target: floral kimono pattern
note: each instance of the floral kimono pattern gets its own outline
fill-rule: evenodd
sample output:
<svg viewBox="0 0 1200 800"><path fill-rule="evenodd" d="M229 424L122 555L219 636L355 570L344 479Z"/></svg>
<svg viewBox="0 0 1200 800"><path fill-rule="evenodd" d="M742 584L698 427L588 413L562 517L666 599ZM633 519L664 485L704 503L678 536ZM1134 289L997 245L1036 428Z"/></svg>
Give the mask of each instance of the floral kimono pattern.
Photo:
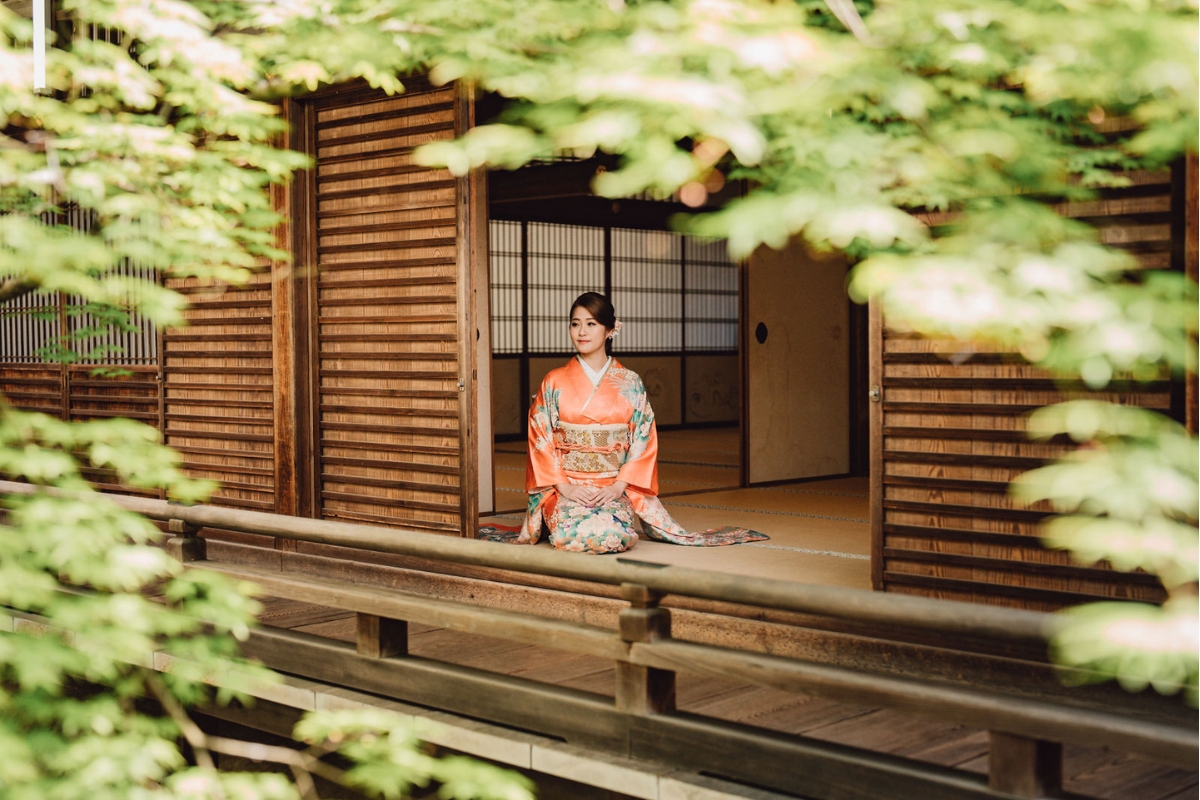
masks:
<svg viewBox="0 0 1200 800"><path fill-rule="evenodd" d="M673 520L658 498L657 435L653 413L641 378L614 360L594 388L576 357L567 364L548 373L532 403L529 416L526 490L529 494L527 514L515 543L534 544L540 539L543 525L548 529L550 541L557 549L577 552L606 553L626 551L638 541L634 517L641 521L642 531L652 539L675 544L707 546L768 538L743 528L689 533ZM619 480L627 484L625 494L615 502L592 507L559 496L557 484L607 486Z"/></svg>

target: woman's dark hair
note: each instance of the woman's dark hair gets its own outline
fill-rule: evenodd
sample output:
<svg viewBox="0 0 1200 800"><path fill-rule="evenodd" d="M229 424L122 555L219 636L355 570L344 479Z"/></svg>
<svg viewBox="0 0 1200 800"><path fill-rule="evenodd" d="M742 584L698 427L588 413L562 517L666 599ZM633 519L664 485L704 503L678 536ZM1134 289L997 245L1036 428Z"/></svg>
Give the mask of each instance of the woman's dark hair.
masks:
<svg viewBox="0 0 1200 800"><path fill-rule="evenodd" d="M576 308L581 308L588 312L593 318L611 332L616 326L616 316L614 307L607 297L596 292L585 292L576 298L570 309L568 316L569 321L573 316ZM606 343L606 353L611 354L612 342L610 338Z"/></svg>

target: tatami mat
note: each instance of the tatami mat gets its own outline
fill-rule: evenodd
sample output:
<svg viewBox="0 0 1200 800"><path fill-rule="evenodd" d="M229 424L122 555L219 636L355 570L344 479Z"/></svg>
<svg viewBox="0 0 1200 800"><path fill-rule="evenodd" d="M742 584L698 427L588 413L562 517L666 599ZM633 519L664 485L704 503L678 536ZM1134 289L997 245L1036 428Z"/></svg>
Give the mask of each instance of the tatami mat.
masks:
<svg viewBox="0 0 1200 800"><path fill-rule="evenodd" d="M664 498L664 504L679 523L689 530L701 530L725 525L744 526L770 535L770 541L709 548L670 545L643 539L622 557L654 562L766 578L862 588L870 588L868 483L865 477L789 484L785 486L701 492ZM516 525L522 518L518 512L490 518L502 525ZM545 541L539 547L551 547ZM564 557L581 557L565 553Z"/></svg>

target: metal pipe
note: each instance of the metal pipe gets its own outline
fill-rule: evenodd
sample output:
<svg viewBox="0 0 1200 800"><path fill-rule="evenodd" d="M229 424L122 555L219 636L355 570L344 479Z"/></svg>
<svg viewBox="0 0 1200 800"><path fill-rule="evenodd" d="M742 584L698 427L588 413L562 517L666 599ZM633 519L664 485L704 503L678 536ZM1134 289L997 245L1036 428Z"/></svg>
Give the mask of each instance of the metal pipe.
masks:
<svg viewBox="0 0 1200 800"><path fill-rule="evenodd" d="M588 557L549 550L443 536L436 534L203 505L185 506L152 499L107 494L103 495L124 508L158 520L178 519L198 526L246 532L296 540L613 585L637 583L659 592L896 627L901 629L933 631L955 635L1028 642L1045 641L1058 629L1061 620L1050 614L918 597L719 573L637 560L628 556ZM36 486L0 480L0 493L34 493Z"/></svg>

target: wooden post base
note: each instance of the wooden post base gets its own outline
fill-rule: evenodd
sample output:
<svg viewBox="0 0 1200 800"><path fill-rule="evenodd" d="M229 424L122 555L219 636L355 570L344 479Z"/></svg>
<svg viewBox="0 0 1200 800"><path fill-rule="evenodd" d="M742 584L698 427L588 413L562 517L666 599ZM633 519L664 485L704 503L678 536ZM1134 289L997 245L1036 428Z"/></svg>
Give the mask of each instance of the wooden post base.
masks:
<svg viewBox="0 0 1200 800"><path fill-rule="evenodd" d="M634 714L645 715L669 712L675 710L676 694L676 675L673 671L641 666L618 660L616 664L615 704L617 709ZM662 596L640 585L622 584L620 593L632 606L619 612L619 632L622 640L631 643L644 643L670 638L670 612L657 606Z"/></svg>
<svg viewBox="0 0 1200 800"><path fill-rule="evenodd" d="M1023 798L1052 798L1060 795L1062 786L1062 744L1033 739L1011 734L991 731L989 735L989 788Z"/></svg>
<svg viewBox="0 0 1200 800"><path fill-rule="evenodd" d="M167 524L168 530L173 536L165 542L165 549L169 555L182 563L188 563L206 560L206 540L198 536L199 527L185 521L176 519L170 519Z"/></svg>
<svg viewBox="0 0 1200 800"><path fill-rule="evenodd" d="M389 619L366 613L358 613L356 645L358 654L366 657L379 658L408 655L408 629L406 621Z"/></svg>
<svg viewBox="0 0 1200 800"><path fill-rule="evenodd" d="M644 715L669 712L675 710L676 690L676 676L674 672L660 669L644 667L618 661L616 667L615 705L619 709L630 713Z"/></svg>

